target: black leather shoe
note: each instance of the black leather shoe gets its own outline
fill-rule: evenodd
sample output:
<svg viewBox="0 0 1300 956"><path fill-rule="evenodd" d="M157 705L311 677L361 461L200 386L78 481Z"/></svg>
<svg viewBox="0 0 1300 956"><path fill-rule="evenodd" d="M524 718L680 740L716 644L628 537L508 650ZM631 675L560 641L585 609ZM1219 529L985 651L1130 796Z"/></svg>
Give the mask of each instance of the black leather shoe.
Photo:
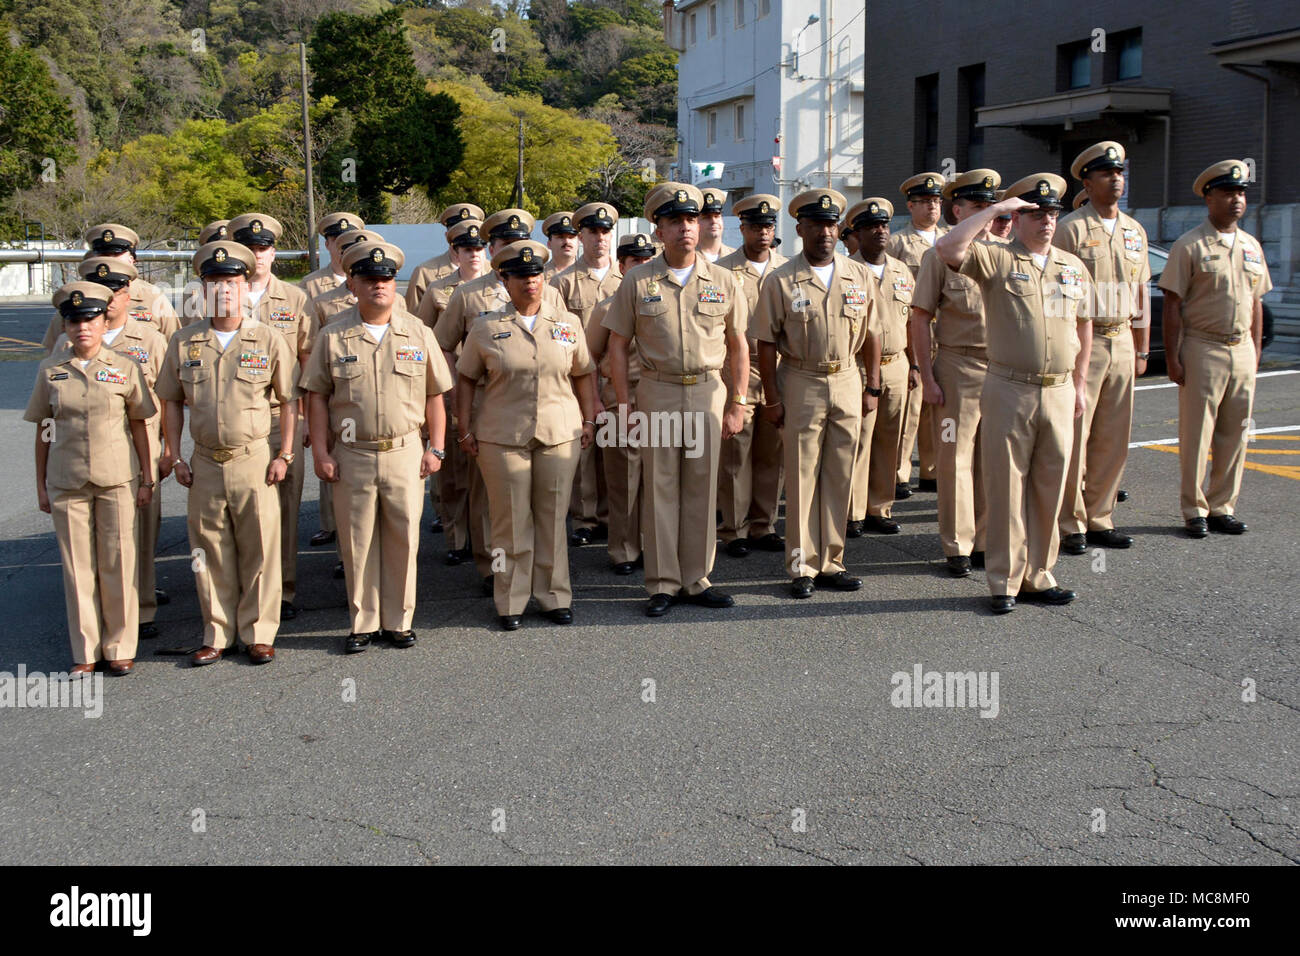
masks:
<svg viewBox="0 0 1300 956"><path fill-rule="evenodd" d="M473 557L472 549L468 546L460 549L453 549L448 551L444 560L444 564L448 566L457 566Z"/></svg>
<svg viewBox="0 0 1300 956"><path fill-rule="evenodd" d="M313 534L309 540L309 544L314 547L321 547L335 542L336 538L336 532L321 530Z"/></svg>
<svg viewBox="0 0 1300 956"><path fill-rule="evenodd" d="M1122 489L1117 492L1116 500L1121 503L1129 501L1131 496L1128 491Z"/></svg>
<svg viewBox="0 0 1300 956"><path fill-rule="evenodd" d="M155 622L143 622L139 624L138 635L139 639L149 639L158 637L160 632Z"/></svg>
<svg viewBox="0 0 1300 956"><path fill-rule="evenodd" d="M647 616L653 617L657 617L665 615L673 603L673 599L672 595L665 593L658 593L650 597L645 612Z"/></svg>
<svg viewBox="0 0 1300 956"><path fill-rule="evenodd" d="M748 543L751 550L760 550L770 552L783 552L785 549L784 539L774 532L770 532L760 537L748 539Z"/></svg>
<svg viewBox="0 0 1300 956"><path fill-rule="evenodd" d="M850 520L847 524L845 533L847 538L857 538L863 536L863 522L856 520Z"/></svg>
<svg viewBox="0 0 1300 956"><path fill-rule="evenodd" d="M291 602L281 602L281 620L293 620L298 616L298 612L295 606Z"/></svg>
<svg viewBox="0 0 1300 956"><path fill-rule="evenodd" d="M959 578L969 576L971 572L971 561L969 557L964 555L953 555L946 558L947 569L951 576Z"/></svg>
<svg viewBox="0 0 1300 956"><path fill-rule="evenodd" d="M680 596L680 600L696 605L711 608L728 608L734 606L734 598L730 595L719 591L713 586L698 594L692 595L683 592Z"/></svg>
<svg viewBox="0 0 1300 956"><path fill-rule="evenodd" d="M494 580L492 575L488 575L483 578L481 587L483 595L489 597L494 596Z"/></svg>
<svg viewBox="0 0 1300 956"><path fill-rule="evenodd" d="M568 541L569 545L575 547L581 547L591 544L593 537L593 530L589 528L578 528L570 533Z"/></svg>
<svg viewBox="0 0 1300 956"><path fill-rule="evenodd" d="M910 484L904 483L896 484L894 496L895 500L904 500L910 498L914 494Z"/></svg>
<svg viewBox="0 0 1300 956"><path fill-rule="evenodd" d="M814 580L817 588L828 588L841 591L856 591L862 587L862 579L849 575L847 571L841 571L830 574L818 574Z"/></svg>
<svg viewBox="0 0 1300 956"><path fill-rule="evenodd" d="M1075 555L1082 555L1086 553L1087 549L1087 542L1084 534L1076 533L1072 533L1063 537L1060 544L1060 550L1066 554Z"/></svg>
<svg viewBox="0 0 1300 956"><path fill-rule="evenodd" d="M1186 534L1192 538L1198 539L1207 537L1208 533L1207 519L1203 517L1199 517L1191 519L1187 519L1185 523Z"/></svg>
<svg viewBox="0 0 1300 956"><path fill-rule="evenodd" d="M520 615L500 615L499 622L502 630L507 631L519 630L522 625L522 619Z"/></svg>
<svg viewBox="0 0 1300 956"><path fill-rule="evenodd" d="M1019 596L1022 601L1034 603L1039 603L1057 606L1065 605L1074 601L1077 595L1074 591L1055 586L1041 591L1021 590Z"/></svg>
<svg viewBox="0 0 1300 956"><path fill-rule="evenodd" d="M434 534L439 534L443 532L444 527L440 517L435 516L430 526L430 532Z"/></svg>
<svg viewBox="0 0 1300 956"><path fill-rule="evenodd" d="M937 492L937 479L925 479L923 478L918 480L917 490L921 492L929 492L933 493Z"/></svg>
<svg viewBox="0 0 1300 956"><path fill-rule="evenodd" d="M157 606L164 606L170 604L170 597L164 590L156 588L154 590L155 602Z"/></svg>
<svg viewBox="0 0 1300 956"><path fill-rule="evenodd" d="M611 569L615 575L625 576L632 574L636 568L635 562L621 562L613 565Z"/></svg>
<svg viewBox="0 0 1300 956"><path fill-rule="evenodd" d="M339 580L345 579L345 573L343 561L338 561L334 567L332 575L334 579Z"/></svg>
<svg viewBox="0 0 1300 956"><path fill-rule="evenodd" d="M1014 610L1016 602L1015 597L1006 595L995 595L990 598L990 603L993 613L998 614L1003 614L1008 613Z"/></svg>
<svg viewBox="0 0 1300 956"><path fill-rule="evenodd" d="M407 648L413 646L416 642L416 635L414 631L410 629L399 631L385 629L381 633L382 637L390 642L394 647L401 648Z"/></svg>
<svg viewBox="0 0 1300 956"><path fill-rule="evenodd" d="M891 535L899 533L900 529L899 523L891 518L868 515L864 522L864 529L878 533Z"/></svg>
<svg viewBox="0 0 1300 956"><path fill-rule="evenodd" d="M1133 538L1114 529L1104 529L1087 531L1086 538L1087 543L1113 549L1129 549L1133 543Z"/></svg>
<svg viewBox="0 0 1300 956"><path fill-rule="evenodd" d="M1217 533L1239 535L1248 531L1248 526L1233 515L1211 515L1207 520L1208 529Z"/></svg>
<svg viewBox="0 0 1300 956"><path fill-rule="evenodd" d="M730 557L741 558L747 557L750 551L748 542L743 538L738 537L727 543L724 548L725 551Z"/></svg>
<svg viewBox="0 0 1300 956"><path fill-rule="evenodd" d="M814 581L811 577L804 576L794 579L791 583L790 590L792 597L799 599L803 599L811 597L815 591Z"/></svg>
<svg viewBox="0 0 1300 956"><path fill-rule="evenodd" d="M571 608L558 608L544 612L544 616L553 623L559 625L566 625L571 624L573 620L573 616Z"/></svg>
<svg viewBox="0 0 1300 956"><path fill-rule="evenodd" d="M351 654L363 651L370 645L373 633L352 633L348 637L345 643L345 653Z"/></svg>
<svg viewBox="0 0 1300 956"><path fill-rule="evenodd" d="M981 550L975 550L970 556L970 563L972 568L985 569L985 552Z"/></svg>

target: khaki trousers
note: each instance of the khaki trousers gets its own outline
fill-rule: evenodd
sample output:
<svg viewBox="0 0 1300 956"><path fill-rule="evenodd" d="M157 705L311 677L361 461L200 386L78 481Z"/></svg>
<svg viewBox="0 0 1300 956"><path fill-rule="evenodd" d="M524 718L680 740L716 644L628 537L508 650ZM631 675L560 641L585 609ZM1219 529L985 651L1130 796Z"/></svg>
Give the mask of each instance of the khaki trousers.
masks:
<svg viewBox="0 0 1300 956"><path fill-rule="evenodd" d="M296 570L298 555L298 523L305 473L304 441L305 421L300 417L293 444L294 462L288 467L285 478L276 486L281 514L280 524L282 600L292 604L296 597ZM271 459L278 455L281 447L281 416L273 415L268 444Z"/></svg>
<svg viewBox="0 0 1300 956"><path fill-rule="evenodd" d="M642 552L640 512L641 502L642 453L639 448L622 445L610 445L601 449L608 500L608 553L612 563L635 562Z"/></svg>
<svg viewBox="0 0 1300 956"><path fill-rule="evenodd" d="M266 484L266 473L271 457L268 443L264 440L243 447L230 461L219 463L197 448L190 463L194 481L188 495L188 527L197 592L204 623L204 645L224 649L241 639L244 644L273 644L278 631L282 596L280 549L281 510L276 489Z"/></svg>
<svg viewBox="0 0 1300 956"><path fill-rule="evenodd" d="M445 447L446 458L439 471L434 477L436 484L431 483L431 496L436 486L438 512L443 525L446 543L449 550L460 550L468 544L470 539L469 530L468 502L471 463L459 441L460 433L451 415L449 400Z"/></svg>
<svg viewBox="0 0 1300 956"><path fill-rule="evenodd" d="M1116 337L1093 333L1087 380L1087 407L1083 416L1074 420L1074 437L1059 525L1062 536L1114 528L1113 511L1127 458L1134 404L1135 359L1132 334L1125 327Z"/></svg>
<svg viewBox="0 0 1300 956"><path fill-rule="evenodd" d="M534 440L523 447L480 442L478 459L487 492L492 525L491 550L505 559L494 576L494 601L499 615L521 615L532 596L536 598L542 611L572 607L566 528L566 512L579 462L581 447L578 439L549 447Z"/></svg>
<svg viewBox="0 0 1300 956"><path fill-rule="evenodd" d="M76 490L50 489L51 511L61 557L68 630L74 662L80 664L109 660L135 659L139 624L138 569L136 547L135 481L109 487L87 484Z"/></svg>
<svg viewBox="0 0 1300 956"><path fill-rule="evenodd" d="M321 481L319 485L319 526L321 531L327 532L333 532L337 530L334 519L332 499L332 483Z"/></svg>
<svg viewBox="0 0 1300 956"><path fill-rule="evenodd" d="M943 391L945 404L932 407L932 441L936 451L937 506L941 545L945 556L970 555L975 551L984 551L987 517L980 459L980 404L987 368L987 359L940 347L932 366L935 379Z"/></svg>
<svg viewBox="0 0 1300 956"><path fill-rule="evenodd" d="M1061 386L1049 387L1011 382L990 372L986 377L981 400L981 450L988 513L986 573L990 594L1015 596L1022 590L1044 590L1057 585L1051 572L1057 560L1060 542L1057 519L1062 501L1073 430L1072 421L1075 393L1071 379Z"/></svg>
<svg viewBox="0 0 1300 956"><path fill-rule="evenodd" d="M831 375L805 371L785 362L779 370L782 399L785 403L784 450L786 481L786 570L790 578L845 571L843 560L845 527L849 512L850 483L853 474L862 416L862 377L855 364Z"/></svg>
<svg viewBox="0 0 1300 956"><path fill-rule="evenodd" d="M475 564L480 578L486 578L493 574L489 542L491 537L491 524L488 500L479 462L469 458L468 515L468 525ZM484 388L480 386L476 390L472 408L473 420L477 420L479 409L483 400Z"/></svg>
<svg viewBox="0 0 1300 956"><path fill-rule="evenodd" d="M739 537L760 538L775 529L784 468L780 430L763 419L757 408L747 409L744 430L721 444L719 470L718 509L723 513L719 532L722 542L727 543Z"/></svg>
<svg viewBox="0 0 1300 956"><path fill-rule="evenodd" d="M912 450L917 447L919 458L919 478L935 480L937 475L937 447L934 442L934 407L922 402L920 387L910 390L902 434L900 441L898 470L896 477L896 484L911 484Z"/></svg>
<svg viewBox="0 0 1300 956"><path fill-rule="evenodd" d="M660 447L647 436L647 445L642 448L642 525L645 547L645 585L648 594L666 593L675 595L683 589L692 596L710 588L708 577L714 563L717 542L716 529L717 476L721 439L721 423L727 391L717 370L702 374L693 386L656 381L643 375L637 387L635 407L648 415L669 413L663 422L677 421L685 437L688 418L695 447ZM646 432L661 430L651 423Z"/></svg>
<svg viewBox="0 0 1300 956"><path fill-rule="evenodd" d="M1184 386L1179 389L1179 434L1181 477L1181 508L1184 519L1234 514L1242 482L1256 379L1257 355L1251 338L1232 346L1184 335L1179 352L1186 373ZM1211 457L1208 491L1203 491L1207 452Z"/></svg>
<svg viewBox="0 0 1300 956"><path fill-rule="evenodd" d="M881 394L875 412L865 417L861 428L853 471L850 516L855 520L861 520L869 514L879 517L890 517L895 492L899 450L908 398L908 366L905 355L899 353L897 358L881 365Z"/></svg>
<svg viewBox="0 0 1300 956"><path fill-rule="evenodd" d="M362 634L385 630L404 631L410 628L415 609L417 561L425 482L419 477L423 446L418 430L393 440L393 447L385 451L363 449L341 442L334 449L339 476L333 499L338 533L339 550L344 566L352 634Z"/></svg>
<svg viewBox="0 0 1300 956"><path fill-rule="evenodd" d="M581 450L569 505L569 512L573 519L573 528L595 529L599 524L608 522L608 505L601 449L594 444L588 448Z"/></svg>

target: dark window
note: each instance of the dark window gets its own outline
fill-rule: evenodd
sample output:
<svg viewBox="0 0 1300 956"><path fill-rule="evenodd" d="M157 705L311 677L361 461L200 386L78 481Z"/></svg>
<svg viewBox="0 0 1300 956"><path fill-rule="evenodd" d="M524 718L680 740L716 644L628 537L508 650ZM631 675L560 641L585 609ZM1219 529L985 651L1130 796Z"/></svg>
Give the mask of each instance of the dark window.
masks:
<svg viewBox="0 0 1300 956"><path fill-rule="evenodd" d="M962 170L984 167L984 128L977 126L977 110L985 105L985 64L978 64L962 68L958 74L958 115L965 117L964 127L959 130L958 163Z"/></svg>
<svg viewBox="0 0 1300 956"><path fill-rule="evenodd" d="M938 73L916 78L915 86L914 149L915 169L934 169L938 162Z"/></svg>
<svg viewBox="0 0 1300 956"><path fill-rule="evenodd" d="M1118 38L1118 58L1116 78L1120 80L1136 78L1142 76L1142 46L1141 29L1130 31Z"/></svg>
<svg viewBox="0 0 1300 956"><path fill-rule="evenodd" d="M1058 91L1086 88L1091 85L1091 52L1089 39L1074 43L1058 46Z"/></svg>

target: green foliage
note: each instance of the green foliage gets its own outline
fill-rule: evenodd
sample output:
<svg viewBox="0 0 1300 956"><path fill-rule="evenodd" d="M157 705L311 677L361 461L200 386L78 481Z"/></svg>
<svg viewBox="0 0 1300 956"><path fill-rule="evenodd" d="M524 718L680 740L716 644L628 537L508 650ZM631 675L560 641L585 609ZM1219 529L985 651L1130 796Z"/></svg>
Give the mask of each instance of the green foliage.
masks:
<svg viewBox="0 0 1300 956"><path fill-rule="evenodd" d="M58 90L46 66L35 53L27 49L14 47L0 39L0 75L5 79L0 85L0 201L6 200L18 189L33 185L49 166L45 160L53 160L54 164L51 174L56 175L58 166L70 164L76 157L72 147L76 134L68 101Z"/></svg>

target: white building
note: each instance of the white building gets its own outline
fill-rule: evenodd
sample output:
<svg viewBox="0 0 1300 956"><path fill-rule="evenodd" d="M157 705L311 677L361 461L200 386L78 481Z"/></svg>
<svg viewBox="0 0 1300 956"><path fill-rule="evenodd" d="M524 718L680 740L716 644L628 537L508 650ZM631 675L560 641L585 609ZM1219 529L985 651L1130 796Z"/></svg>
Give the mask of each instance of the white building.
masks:
<svg viewBox="0 0 1300 956"><path fill-rule="evenodd" d="M690 182L692 162L725 163L723 175L712 183L730 191L732 201L754 192L778 194L784 207L801 190L829 185L844 194L851 205L862 198L863 130L863 4L825 0L679 0L675 3L664 4L665 33L668 44L678 50L678 165L669 175ZM792 221L785 216L777 227L788 252L797 244Z"/></svg>

